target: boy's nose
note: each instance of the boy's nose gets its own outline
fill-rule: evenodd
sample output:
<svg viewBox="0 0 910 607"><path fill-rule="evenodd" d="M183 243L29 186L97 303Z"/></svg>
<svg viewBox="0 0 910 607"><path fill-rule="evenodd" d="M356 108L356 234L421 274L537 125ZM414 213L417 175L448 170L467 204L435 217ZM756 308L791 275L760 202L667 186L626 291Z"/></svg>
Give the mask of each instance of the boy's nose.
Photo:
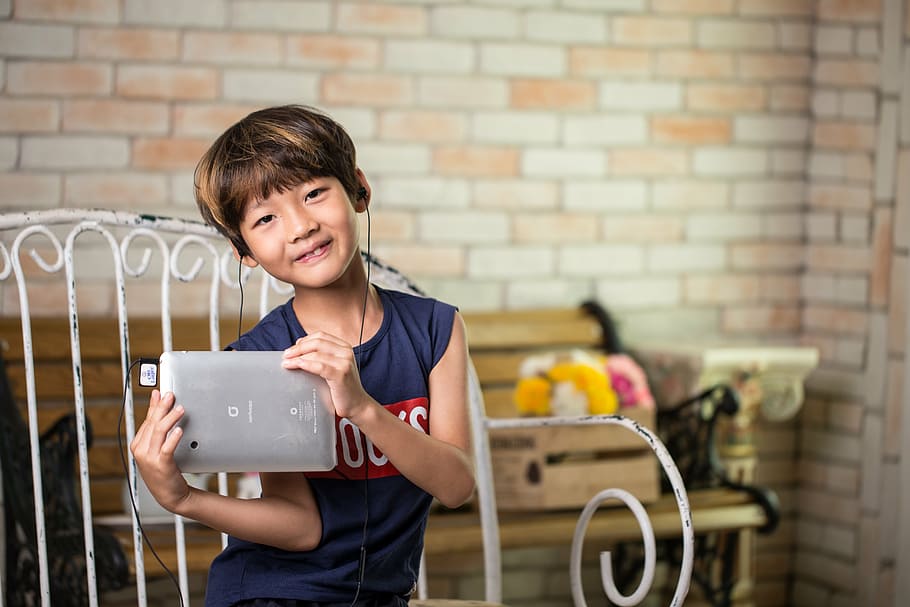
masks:
<svg viewBox="0 0 910 607"><path fill-rule="evenodd" d="M318 228L318 224L306 210L301 208L291 210L288 216L288 220L285 225L288 242L294 242L295 240L305 238Z"/></svg>

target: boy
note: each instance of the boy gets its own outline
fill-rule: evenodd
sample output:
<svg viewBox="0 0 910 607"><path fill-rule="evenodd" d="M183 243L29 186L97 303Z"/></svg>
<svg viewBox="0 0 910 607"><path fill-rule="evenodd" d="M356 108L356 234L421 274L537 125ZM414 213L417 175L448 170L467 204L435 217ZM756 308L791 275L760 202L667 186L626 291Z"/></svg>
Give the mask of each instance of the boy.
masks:
<svg viewBox="0 0 910 607"><path fill-rule="evenodd" d="M329 473L261 473L262 497L245 501L189 487L172 459L182 432L174 426L184 411L171 394L152 393L148 414L130 445L141 473L154 498L166 509L231 535L229 544L210 567L206 598L207 607L351 605L378 607L405 605L415 585L428 510L433 498L452 508L466 502L474 489L467 410L467 350L462 319L453 307L434 300L370 286L360 256L357 214L367 211L372 190L356 162L354 145L342 127L319 111L301 106L282 106L254 112L224 132L201 159L196 171L196 198L202 217L229 239L236 257L249 268L257 266L294 287L294 297L268 314L254 328L227 347L238 350L284 350L283 367L317 373L329 383L336 415L339 465Z"/></svg>

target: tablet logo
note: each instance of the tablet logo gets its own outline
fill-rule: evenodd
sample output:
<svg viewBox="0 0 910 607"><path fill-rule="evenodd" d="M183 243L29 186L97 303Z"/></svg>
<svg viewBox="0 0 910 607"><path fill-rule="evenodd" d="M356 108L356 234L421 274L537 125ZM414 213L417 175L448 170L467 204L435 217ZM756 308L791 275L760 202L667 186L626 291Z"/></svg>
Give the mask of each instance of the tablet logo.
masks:
<svg viewBox="0 0 910 607"><path fill-rule="evenodd" d="M228 408L228 415L231 417L238 417L239 415L239 411L238 407L229 405Z"/></svg>

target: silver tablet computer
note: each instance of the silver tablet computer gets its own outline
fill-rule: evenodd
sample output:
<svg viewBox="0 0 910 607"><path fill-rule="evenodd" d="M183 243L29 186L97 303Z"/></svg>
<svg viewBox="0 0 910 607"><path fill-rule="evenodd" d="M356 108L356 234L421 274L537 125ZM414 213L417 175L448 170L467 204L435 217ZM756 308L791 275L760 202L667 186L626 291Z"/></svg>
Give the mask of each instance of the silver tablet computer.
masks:
<svg viewBox="0 0 910 607"><path fill-rule="evenodd" d="M161 392L173 392L177 403L186 409L180 424L184 433L175 452L175 460L182 472L234 472L319 471L331 470L337 464L335 418L328 386L323 378L298 370L286 370L281 367L282 352L214 351L175 351L163 353L160 358L159 375Z"/></svg>

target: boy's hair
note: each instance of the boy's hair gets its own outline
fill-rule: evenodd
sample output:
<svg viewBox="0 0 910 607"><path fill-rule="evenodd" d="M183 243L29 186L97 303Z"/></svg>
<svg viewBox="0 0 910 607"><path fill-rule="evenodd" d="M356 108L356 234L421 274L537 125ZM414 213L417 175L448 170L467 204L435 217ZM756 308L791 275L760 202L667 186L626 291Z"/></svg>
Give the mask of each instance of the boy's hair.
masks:
<svg viewBox="0 0 910 607"><path fill-rule="evenodd" d="M240 233L240 225L244 208L249 201L266 199L274 192L282 192L317 177L336 177L353 201L361 185L357 177L356 153L353 142L342 126L318 109L300 105L286 105L259 110L250 114L229 128L212 144L197 165L194 178L196 202L203 219L231 241L241 255L249 255L249 251Z"/></svg>

